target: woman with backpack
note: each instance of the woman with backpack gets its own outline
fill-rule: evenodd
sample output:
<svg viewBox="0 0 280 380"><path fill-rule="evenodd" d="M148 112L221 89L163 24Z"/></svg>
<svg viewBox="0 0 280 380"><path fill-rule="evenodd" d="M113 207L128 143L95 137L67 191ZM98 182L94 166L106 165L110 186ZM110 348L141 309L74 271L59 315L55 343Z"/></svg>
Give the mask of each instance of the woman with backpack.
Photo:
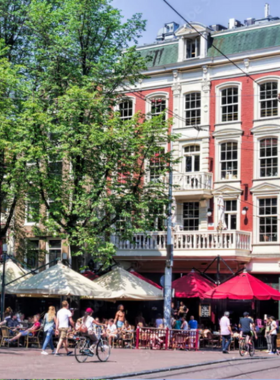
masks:
<svg viewBox="0 0 280 380"><path fill-rule="evenodd" d="M41 354L45 355L49 355L46 351L47 346L49 345L53 353L55 352L54 346L53 343L53 338L54 330L56 323L56 313L55 308L54 306L50 306L48 311L49 312L45 314L43 321L44 331L45 335L45 339L43 345Z"/></svg>
<svg viewBox="0 0 280 380"><path fill-rule="evenodd" d="M95 335L95 330L94 325L103 326L103 325L96 321L92 316L93 312L94 312L91 308L87 308L85 312L83 317L78 320L76 326L76 330L81 333L81 334L90 338L92 344L89 349L90 352L93 356L95 346L98 340L96 333Z"/></svg>

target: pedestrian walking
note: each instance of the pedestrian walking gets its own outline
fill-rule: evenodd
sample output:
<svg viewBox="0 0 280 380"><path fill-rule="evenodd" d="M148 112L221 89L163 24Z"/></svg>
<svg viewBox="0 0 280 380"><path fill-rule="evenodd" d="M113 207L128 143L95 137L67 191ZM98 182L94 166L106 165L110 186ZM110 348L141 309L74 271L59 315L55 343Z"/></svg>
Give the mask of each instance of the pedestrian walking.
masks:
<svg viewBox="0 0 280 380"><path fill-rule="evenodd" d="M270 316L271 326L270 333L269 333L271 337L271 349L272 349L270 353L268 354L276 354L277 352L276 342L277 340L277 325L274 316Z"/></svg>
<svg viewBox="0 0 280 380"><path fill-rule="evenodd" d="M72 313L69 309L69 305L67 301L66 300L62 302L62 308L58 311L56 321L56 334L59 334L59 340L56 351L55 356L59 355L59 351L63 343L67 356L71 355L72 353L73 352L68 350L68 345L67 334L69 327L69 323L73 328L74 326L74 322L72 318Z"/></svg>
<svg viewBox="0 0 280 380"><path fill-rule="evenodd" d="M270 318L269 316L268 319L265 320L266 325L265 328L265 336L267 343L267 351L268 353L272 352L271 339L270 331L271 327L271 323Z"/></svg>
<svg viewBox="0 0 280 380"><path fill-rule="evenodd" d="M231 329L229 317L230 313L226 311L220 321L220 327L222 339L222 352L225 354L229 354L228 349L230 345L231 341L231 337L232 331Z"/></svg>
<svg viewBox="0 0 280 380"><path fill-rule="evenodd" d="M49 344L53 354L55 351L53 343L53 338L54 330L57 321L55 308L54 306L50 306L48 310L48 313L45 314L43 321L44 331L45 335L45 339L43 345L41 354L45 355L49 354L45 351Z"/></svg>
<svg viewBox="0 0 280 380"><path fill-rule="evenodd" d="M118 329L121 329L123 327L125 320L125 314L124 307L123 305L119 305L117 311L117 312L115 316L114 324L116 325Z"/></svg>

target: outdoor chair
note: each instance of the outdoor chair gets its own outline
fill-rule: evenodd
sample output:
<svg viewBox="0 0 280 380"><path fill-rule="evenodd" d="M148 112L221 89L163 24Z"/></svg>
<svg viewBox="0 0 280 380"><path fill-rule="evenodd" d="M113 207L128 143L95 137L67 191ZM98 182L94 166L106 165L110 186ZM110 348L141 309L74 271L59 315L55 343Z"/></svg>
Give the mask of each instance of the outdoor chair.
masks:
<svg viewBox="0 0 280 380"><path fill-rule="evenodd" d="M119 332L116 336L112 337L112 346L113 348L122 347L123 341L122 336Z"/></svg>
<svg viewBox="0 0 280 380"><path fill-rule="evenodd" d="M6 326L2 326L4 327L1 327L1 344L0 346L3 346L3 348L6 344L9 348L10 345L11 344L4 339L10 339L14 337L14 335L12 333L11 329ZM18 340L14 342L19 348L19 340Z"/></svg>
<svg viewBox="0 0 280 380"><path fill-rule="evenodd" d="M43 331L43 329L39 329L35 334L35 335L30 336L26 336L25 339L26 349L27 347L28 349L29 345L34 344L38 346L38 348L41 348L41 344L40 340L41 334Z"/></svg>
<svg viewBox="0 0 280 380"><path fill-rule="evenodd" d="M145 331L141 331L141 329L140 328L139 335L139 347L142 348L146 348L146 349L150 348L149 341L150 343L150 333Z"/></svg>
<svg viewBox="0 0 280 380"><path fill-rule="evenodd" d="M132 332L127 332L123 333L122 339L122 343L123 347L125 347L129 346L129 348L132 348L134 344L134 331L130 331Z"/></svg>
<svg viewBox="0 0 280 380"><path fill-rule="evenodd" d="M189 339L189 337L181 331L179 329L177 333L177 331L174 331L174 333L172 337L172 349L185 349L188 343Z"/></svg>

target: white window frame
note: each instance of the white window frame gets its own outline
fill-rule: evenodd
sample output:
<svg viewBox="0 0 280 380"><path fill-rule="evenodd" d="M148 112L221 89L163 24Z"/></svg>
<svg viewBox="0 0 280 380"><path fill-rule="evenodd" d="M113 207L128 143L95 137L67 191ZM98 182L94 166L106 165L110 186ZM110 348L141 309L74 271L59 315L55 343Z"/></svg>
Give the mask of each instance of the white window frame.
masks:
<svg viewBox="0 0 280 380"><path fill-rule="evenodd" d="M202 171L201 168L202 161L201 154L201 145L199 144L195 144L188 144L184 146L183 147L183 155L184 159L183 164L183 168L182 172L185 173L198 173ZM199 156L199 171L195 171L193 170L189 172L186 171L186 157L191 157L192 159L192 169L194 169L194 167L195 161L194 156ZM186 154L185 149L192 146L197 146L199 147L199 151L196 151L187 153Z"/></svg>
<svg viewBox="0 0 280 380"><path fill-rule="evenodd" d="M254 83L254 120L263 121L280 118L280 104L278 101L278 115L276 116L261 117L260 98L260 85L261 85L268 82L277 82L278 86L278 91L280 94L280 76L273 75L271 76L266 76L256 79Z"/></svg>
<svg viewBox="0 0 280 380"><path fill-rule="evenodd" d="M153 92L145 96L146 103L146 115L147 113L148 117L151 117L152 101L152 99L160 98L164 98L166 102L166 113L165 111L166 117L166 121L168 118L169 98L169 94L168 92L158 91L157 92Z"/></svg>
<svg viewBox="0 0 280 380"><path fill-rule="evenodd" d="M198 201L184 201L182 207L182 219L183 231L190 232L190 233L201 230L200 229L200 221L201 217L200 202ZM199 211L198 218L190 218L192 217L186 218L184 216L184 204L186 203L194 203L192 204L198 203L198 209ZM190 230L184 229L184 221L186 220L184 219L189 220L193 219L198 220L198 228L196 229Z"/></svg>
<svg viewBox="0 0 280 380"><path fill-rule="evenodd" d="M258 150L257 148L258 156L258 173L257 177L264 180L267 179L271 179L279 177L279 138L276 136L263 136L258 139ZM277 158L277 175L275 176L261 176L261 160L264 159L268 159L270 158ZM260 148L261 141L265 140L267 139L276 139L277 141L276 147L277 149L277 156L271 156L261 157L261 146Z"/></svg>
<svg viewBox="0 0 280 380"><path fill-rule="evenodd" d="M229 82L225 82L216 86L215 90L216 98L216 124L232 124L241 123L241 108L242 104L241 100L242 94L242 83L240 82L233 81ZM238 118L237 120L227 121L222 121L222 91L228 88L233 88L231 87L236 87L238 90Z"/></svg>
<svg viewBox="0 0 280 380"><path fill-rule="evenodd" d="M131 119L135 114L136 103L136 99L135 97L127 96L122 99L121 99L117 105L114 109L114 110L119 112L120 110L119 105L120 107L120 104L126 101L132 101L132 114ZM127 118L123 118L119 117L123 120L130 120L130 118L126 117Z"/></svg>
<svg viewBox="0 0 280 380"><path fill-rule="evenodd" d="M55 240L60 241L61 243L61 261L62 259L62 253L63 255L62 248L62 240L58 238L52 237L54 238L49 238L46 243L46 248L47 252L46 257L46 264L49 269L50 257L50 252L52 249L51 247L50 249L50 241ZM57 250L57 248L55 248L52 250ZM52 264L52 266L54 265L56 264Z"/></svg>
<svg viewBox="0 0 280 380"><path fill-rule="evenodd" d="M263 196L257 197L257 234L256 239L258 243L262 244L266 244L268 243L273 244L277 244L279 241L279 196L275 195L271 195L267 196ZM269 217L272 216L276 216L277 220L277 240L275 241L261 241L260 238L260 218L267 216ZM263 214L265 215L260 215L260 200L264 200L262 199L276 199L277 201L277 212L278 213L269 215Z"/></svg>
<svg viewBox="0 0 280 380"><path fill-rule="evenodd" d="M195 36L197 37L190 38L186 38L185 43L185 60L200 58L201 54L201 40L200 36ZM190 57L188 57L188 48L190 44L193 45L194 43L195 51L195 55Z"/></svg>
<svg viewBox="0 0 280 380"><path fill-rule="evenodd" d="M38 242L38 257L37 259L39 264L39 253L41 249L40 246L40 239L36 238L29 238L25 239L25 248L27 252L27 248L28 241L34 241ZM28 262L27 253L26 251L25 253L25 261L27 265ZM33 267L34 270L37 267Z"/></svg>
<svg viewBox="0 0 280 380"><path fill-rule="evenodd" d="M231 222L230 225L226 222L227 226L227 229L230 231L238 231L239 223L239 203L240 203L237 198L225 198L223 203L235 201L236 203L236 211L226 211L226 207L224 210L225 210L225 215L236 215L236 229L229 228L231 227Z"/></svg>
<svg viewBox="0 0 280 380"><path fill-rule="evenodd" d="M29 226L35 226L33 225L38 224L38 222L29 222L27 221L28 209L28 194L26 194L25 207L25 212L24 225ZM41 208L39 194L38 196L39 212L40 215Z"/></svg>
<svg viewBox="0 0 280 380"><path fill-rule="evenodd" d="M219 170L218 177L220 181L236 181L239 179L240 175L240 156L239 141L237 140L233 140L229 139L231 140L220 141L219 143L219 147L218 151L219 151L218 159L217 161L219 162L218 169ZM228 143L236 143L237 145L237 159L235 160L226 160L222 161L221 159L222 147L223 144L227 144ZM228 178L222 178L222 162L232 162L236 161L237 163L237 177L235 178L232 176Z"/></svg>
<svg viewBox="0 0 280 380"><path fill-rule="evenodd" d="M202 123L202 100L201 91L190 91L192 92L185 93L184 96L184 113L185 123L185 127L191 127L195 125L201 125ZM186 97L189 96L190 96L194 94L199 94L200 96L200 107L188 108L187 110L186 105ZM187 124L187 119L193 119L190 117L191 118L187 118L187 112L190 111L190 112L194 111L198 111L199 109L200 113L199 119L200 117L200 121L199 123L191 124ZM197 98L193 101L197 102ZM198 116L194 117L197 118L197 117Z"/></svg>
<svg viewBox="0 0 280 380"><path fill-rule="evenodd" d="M147 160L148 169L149 173L149 182L152 183L159 183L161 180L161 178L160 175L157 181L152 181L151 178L150 163L151 160ZM166 151L165 147L161 146L159 146L158 149L164 151L165 154L166 152Z"/></svg>

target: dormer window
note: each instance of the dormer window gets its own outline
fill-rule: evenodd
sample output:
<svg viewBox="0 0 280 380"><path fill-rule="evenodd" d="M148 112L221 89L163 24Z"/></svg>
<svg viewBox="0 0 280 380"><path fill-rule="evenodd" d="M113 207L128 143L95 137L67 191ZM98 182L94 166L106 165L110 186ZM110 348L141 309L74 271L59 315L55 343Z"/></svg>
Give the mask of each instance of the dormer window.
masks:
<svg viewBox="0 0 280 380"><path fill-rule="evenodd" d="M196 37L198 38L191 39L187 39L186 42L186 59L196 58L200 57L200 37Z"/></svg>

